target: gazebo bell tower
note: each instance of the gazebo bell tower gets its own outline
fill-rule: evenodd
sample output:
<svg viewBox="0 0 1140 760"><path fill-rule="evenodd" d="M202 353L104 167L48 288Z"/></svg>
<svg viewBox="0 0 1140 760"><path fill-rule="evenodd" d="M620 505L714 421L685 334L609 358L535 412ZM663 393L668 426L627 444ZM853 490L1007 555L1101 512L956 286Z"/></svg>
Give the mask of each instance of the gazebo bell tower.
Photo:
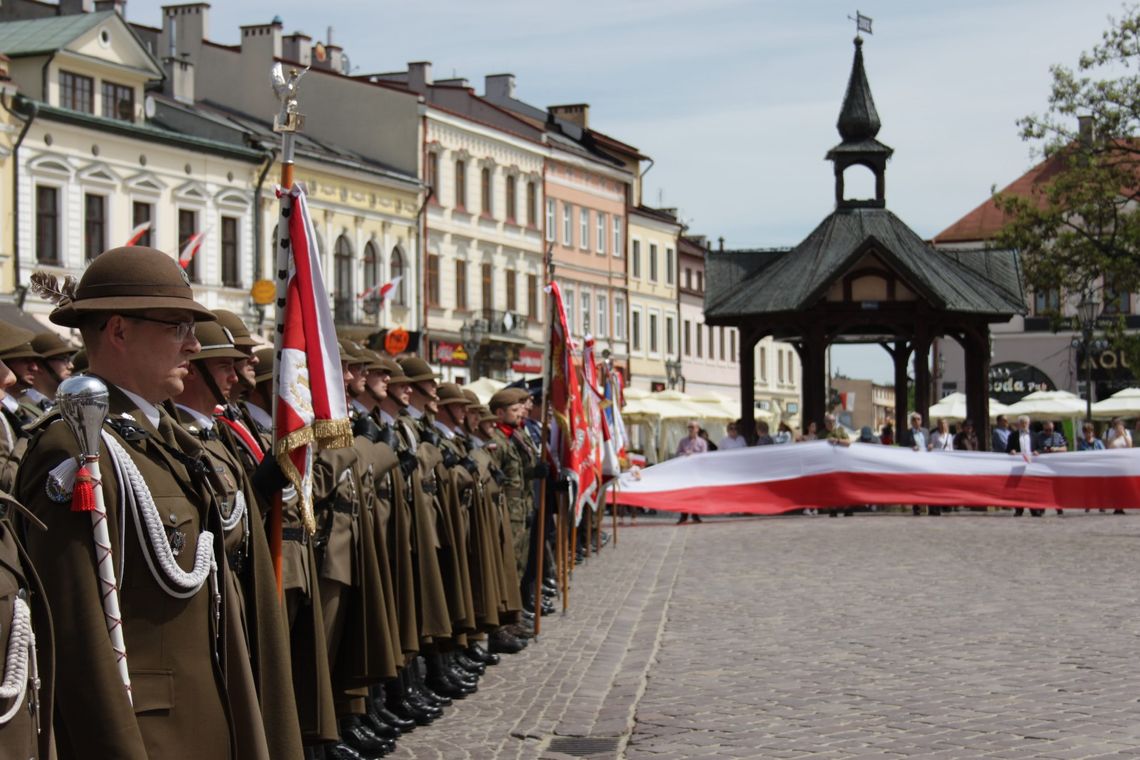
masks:
<svg viewBox="0 0 1140 760"><path fill-rule="evenodd" d="M835 181L835 195L837 208L885 208L885 174L887 162L894 150L876 139L881 126L864 68L861 37L856 35L854 61L837 125L842 142L831 149L825 157L834 163ZM851 166L862 166L873 174L875 181L875 196L871 199L845 199L844 174Z"/></svg>

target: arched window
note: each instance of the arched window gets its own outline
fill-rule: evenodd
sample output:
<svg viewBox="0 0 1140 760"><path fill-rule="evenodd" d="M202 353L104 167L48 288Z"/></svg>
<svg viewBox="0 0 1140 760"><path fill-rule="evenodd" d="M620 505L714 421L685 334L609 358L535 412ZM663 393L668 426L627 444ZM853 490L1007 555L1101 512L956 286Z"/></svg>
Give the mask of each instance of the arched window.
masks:
<svg viewBox="0 0 1140 760"><path fill-rule="evenodd" d="M340 323L353 323L355 296L353 289L353 265L351 245L345 235L340 235L336 241L334 251L334 267L335 287L334 308L335 320Z"/></svg>
<svg viewBox="0 0 1140 760"><path fill-rule="evenodd" d="M392 302L397 305L403 306L407 306L406 293L406 284L403 278L405 274L405 266L404 255L401 249L397 245L392 251L390 261L390 277L389 281L394 282L397 278L401 278L395 287L395 292L392 296Z"/></svg>
<svg viewBox="0 0 1140 760"><path fill-rule="evenodd" d="M378 250L373 241L370 241L365 245L363 262L364 268L364 281L360 290L363 292L380 285L380 280L381 270Z"/></svg>

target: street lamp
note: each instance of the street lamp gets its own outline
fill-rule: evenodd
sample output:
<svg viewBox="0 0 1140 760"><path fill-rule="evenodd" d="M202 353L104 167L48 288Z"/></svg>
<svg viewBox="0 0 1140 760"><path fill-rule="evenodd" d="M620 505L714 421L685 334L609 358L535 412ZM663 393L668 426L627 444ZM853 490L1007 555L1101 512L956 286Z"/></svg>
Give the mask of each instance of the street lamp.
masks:
<svg viewBox="0 0 1140 760"><path fill-rule="evenodd" d="M1092 291L1087 291L1077 306L1078 318L1080 323L1081 339L1085 361L1086 399L1086 421L1091 423L1092 389L1092 340L1100 307L1100 303Z"/></svg>
<svg viewBox="0 0 1140 760"><path fill-rule="evenodd" d="M671 359L665 361L665 366L667 378L667 384L670 389L675 389L678 384L683 381L681 360Z"/></svg>
<svg viewBox="0 0 1140 760"><path fill-rule="evenodd" d="M460 333L469 361L469 383L477 379L477 355L486 332L483 321L479 319L473 319L463 324L460 329Z"/></svg>

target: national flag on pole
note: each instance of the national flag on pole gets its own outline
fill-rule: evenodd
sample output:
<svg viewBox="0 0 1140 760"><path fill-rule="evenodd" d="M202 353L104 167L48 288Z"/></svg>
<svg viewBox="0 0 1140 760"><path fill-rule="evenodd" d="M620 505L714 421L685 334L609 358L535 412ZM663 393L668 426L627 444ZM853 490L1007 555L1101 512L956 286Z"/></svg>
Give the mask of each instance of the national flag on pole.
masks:
<svg viewBox="0 0 1140 760"><path fill-rule="evenodd" d="M124 245L129 247L137 244L142 238L152 227L152 222L149 220L141 223L132 229L128 239Z"/></svg>
<svg viewBox="0 0 1140 760"><path fill-rule="evenodd" d="M280 352L275 368L276 405L274 419L274 452L284 472L299 494L303 521L311 534L316 529L312 501L312 464L316 448L341 448L353 444L342 378L339 348L320 265L320 256L303 189L295 184L290 190L276 189L281 205L281 224L289 233L278 238L278 332Z"/></svg>
<svg viewBox="0 0 1140 760"><path fill-rule="evenodd" d="M606 404L605 394L598 382L599 378L595 341L592 336L587 334L583 351L583 366L585 381L586 405L591 433L592 457L599 474L601 485L620 474L620 468L610 429L603 408Z"/></svg>
<svg viewBox="0 0 1140 760"><path fill-rule="evenodd" d="M604 390L607 402L604 408L613 446L617 456L619 464L627 458L627 435L621 410L624 403L624 399L621 374L611 369L606 374L605 386Z"/></svg>
<svg viewBox="0 0 1140 760"><path fill-rule="evenodd" d="M359 300L375 299L378 305L382 305L392 294L398 286L402 279L402 275L395 277L391 282L369 288L357 296Z"/></svg>
<svg viewBox="0 0 1140 760"><path fill-rule="evenodd" d="M550 360L546 370L549 374L545 382L555 423L549 426L549 449L562 475L570 481L575 520L581 516L584 494L592 494L595 487L594 469L590 460L590 444L577 371L573 359L573 346L568 327L565 309L560 290L556 282L551 281L545 290L550 296L552 316L549 338Z"/></svg>
<svg viewBox="0 0 1140 760"><path fill-rule="evenodd" d="M183 269L187 269L204 242L208 230L203 230L192 235L184 245L179 254L179 264Z"/></svg>

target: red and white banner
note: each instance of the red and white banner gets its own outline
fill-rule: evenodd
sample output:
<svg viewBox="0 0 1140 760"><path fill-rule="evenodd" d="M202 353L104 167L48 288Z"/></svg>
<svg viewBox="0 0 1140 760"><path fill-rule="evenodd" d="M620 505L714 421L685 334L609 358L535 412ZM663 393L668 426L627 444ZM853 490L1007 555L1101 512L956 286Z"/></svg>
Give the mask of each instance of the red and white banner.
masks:
<svg viewBox="0 0 1140 760"><path fill-rule="evenodd" d="M124 245L128 247L136 245L147 233L152 228L152 222L148 220L141 223L132 229L127 241Z"/></svg>
<svg viewBox="0 0 1140 760"><path fill-rule="evenodd" d="M591 462L591 450L579 379L579 371L573 359L573 345L560 289L556 281L551 281L546 288L549 298L551 313L549 340L550 361L547 367L548 374L544 379L544 389L550 404L555 424L549 425L549 450L563 476L569 481L576 520L580 519L585 499L591 498L597 486L594 467Z"/></svg>
<svg viewBox="0 0 1140 760"><path fill-rule="evenodd" d="M279 359L275 366L276 405L274 419L274 451L280 465L300 496L302 516L310 532L315 531L312 503L312 465L314 448L340 448L352 445L352 436L343 384L339 348L320 264L320 255L303 190L295 184L290 190L276 189L281 205L282 223L288 226L288 235L279 236L278 263L285 280L278 282L279 303L283 295L284 307L278 311Z"/></svg>
<svg viewBox="0 0 1140 760"><path fill-rule="evenodd" d="M369 288L356 296L360 300L364 300L375 299L378 305L382 305L392 294L398 286L402 279L402 275L396 277L391 281L387 283Z"/></svg>
<svg viewBox="0 0 1140 760"><path fill-rule="evenodd" d="M200 249L209 230L208 229L196 233L191 236L181 250L178 259L180 266L184 269L188 268L193 259Z"/></svg>
<svg viewBox="0 0 1140 760"><path fill-rule="evenodd" d="M1026 459L1001 453L961 452L920 452L897 447L854 443L847 447L821 442L754 447L676 458L643 470L624 473L616 499L619 503L661 510L709 514L739 513L776 514L800 508L876 504L991 506L1039 508L1140 508L1140 451L1130 449L1046 454Z"/></svg>

